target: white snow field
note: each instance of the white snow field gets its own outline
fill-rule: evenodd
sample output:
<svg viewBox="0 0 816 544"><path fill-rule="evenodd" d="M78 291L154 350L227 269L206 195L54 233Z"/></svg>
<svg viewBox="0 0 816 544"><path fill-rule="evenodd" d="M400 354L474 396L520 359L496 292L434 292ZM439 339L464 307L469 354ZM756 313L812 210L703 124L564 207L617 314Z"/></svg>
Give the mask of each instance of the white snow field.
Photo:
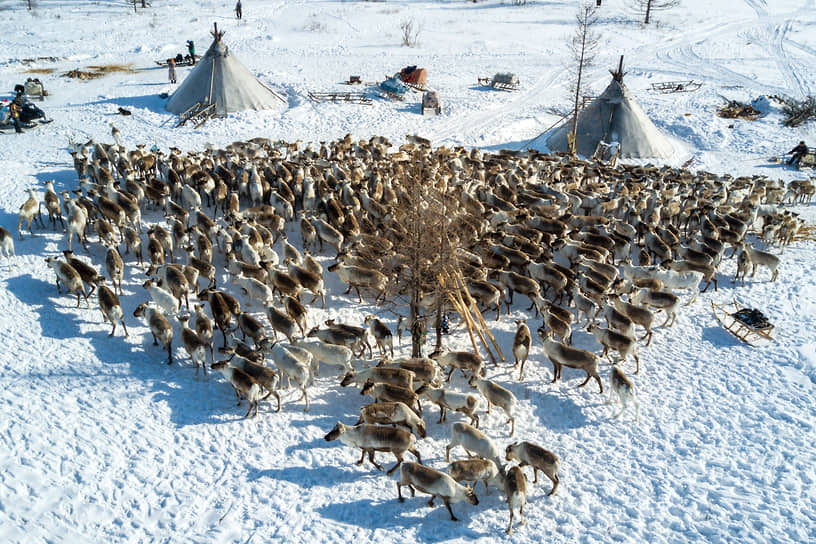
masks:
<svg viewBox="0 0 816 544"><path fill-rule="evenodd" d="M523 383L508 362L488 369L488 377L510 389L521 401L513 438L499 409L482 415L482 428L502 449L514 440L528 440L554 451L561 459L560 488L549 498L550 481L528 482L527 524L505 536L508 514L502 490L477 488L480 504L454 503L455 523L440 503L428 509L423 493L398 503L394 476L355 463L360 452L322 438L337 422L354 423L364 399L354 387L340 388L340 371L327 366L310 389L311 411L306 414L295 390L283 390L283 411L264 401L257 417L249 419L220 373L198 378L176 335L173 366L132 311L148 298L140 285L146 277L127 254L123 306L130 337L109 337L94 295L90 311L58 292L43 258L66 248L65 235L49 226L17 239L17 213L30 187L42 194L42 182L53 178L57 191L78 187L67 142L92 139L112 143L110 123L115 123L129 149L138 144L193 151L259 136L306 143L383 135L399 146L407 134L421 134L439 145L495 150L525 146L569 108L567 40L575 28L576 1L470 2L247 0L242 21L234 19L231 2L159 0L135 12L126 1L32 0L32 12L22 0L0 2L0 84L5 97L28 77L40 77L50 94L41 105L53 122L31 131L0 134L0 224L13 235L17 254L12 269L0 266L0 542L379 542L719 542L816 542L816 279L816 244L798 241L785 249L776 283L763 268L742 287L732 285L736 259L725 259L717 275L720 285L681 310L673 327L656 329L651 346L640 346L641 372L633 376L641 407L640 419L616 418L594 382L577 390L584 373L568 369L557 384L536 334ZM595 27L601 42L584 94L599 94L623 54L626 85L676 150L670 165L736 176L762 174L788 182L809 175L769 161L803 140L816 143L816 123L784 129L778 101L759 100L764 116L753 122L716 117L725 98L747 101L770 95L816 95L816 3L812 0L686 0L644 27L627 0L604 0ZM183 52L185 40L194 39L199 55L207 49L214 21L232 52L265 84L286 96L288 104L278 110L238 113L193 127L174 128L176 117L164 111L160 92L171 91L166 71L153 62ZM376 82L408 65L424 66L445 104L441 117L421 117L418 93L399 103L376 98L371 106L310 102L307 91L356 90L339 84L353 74ZM745 346L716 323L709 304L734 298L763 310L775 324L775 342ZM369 301L360 305L334 274L326 272L327 309L310 306L310 326L331 318L355 325L374 312L394 330L397 316ZM451 423L465 420L458 412L439 425L437 408L425 402L428 438L417 442L424 463L443 471ZM505 355L510 357L515 319L527 318L533 332L540 324L519 300L492 329ZM522 89L504 93L479 87L476 78L502 71L518 73ZM60 76L64 71L122 64L131 69L84 82ZM650 83L692 79L704 84L696 93L650 93ZM418 47L402 47L400 25L405 20L421 25ZM450 348L470 349L467 334L460 327L444 340ZM101 270L104 253L93 234L89 259ZM575 344L600 352L592 336L578 330ZM816 221L816 208L806 204L793 209L809 222ZM465 392L468 384L457 374L451 386ZM149 212L145 222L162 221L160 213ZM290 224L290 239L300 241L296 224ZM392 456L378 453L378 460L391 467ZM608 386L609 364L602 364L602 378ZM228 274L219 273L219 285L228 285ZM528 146L544 150L543 137ZM404 338L399 354L411 352ZM334 258L321 254L324 267Z"/></svg>

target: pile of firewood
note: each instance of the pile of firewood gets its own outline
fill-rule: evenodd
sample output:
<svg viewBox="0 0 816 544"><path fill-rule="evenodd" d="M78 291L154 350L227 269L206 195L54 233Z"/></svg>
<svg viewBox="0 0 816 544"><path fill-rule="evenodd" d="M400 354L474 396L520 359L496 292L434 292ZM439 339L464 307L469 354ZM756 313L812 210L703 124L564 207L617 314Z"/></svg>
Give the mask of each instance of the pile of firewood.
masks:
<svg viewBox="0 0 816 544"><path fill-rule="evenodd" d="M761 116L761 112L749 104L744 104L735 100L729 100L725 105L719 108L718 115L723 118L734 119L738 118L741 119L754 120Z"/></svg>
<svg viewBox="0 0 816 544"><path fill-rule="evenodd" d="M783 103L783 111L785 115L783 122L784 126L789 127L796 127L808 121L816 118L816 97L812 96L808 96L804 100L786 99Z"/></svg>

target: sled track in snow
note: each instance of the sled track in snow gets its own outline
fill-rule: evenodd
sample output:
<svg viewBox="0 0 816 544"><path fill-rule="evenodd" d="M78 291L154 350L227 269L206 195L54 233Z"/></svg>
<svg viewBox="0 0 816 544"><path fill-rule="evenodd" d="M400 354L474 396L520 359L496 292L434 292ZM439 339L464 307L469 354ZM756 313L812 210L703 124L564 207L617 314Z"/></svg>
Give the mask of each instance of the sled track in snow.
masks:
<svg viewBox="0 0 816 544"><path fill-rule="evenodd" d="M741 85L750 89L759 89L768 94L809 94L808 76L801 74L801 70L807 66L806 62L800 63L784 48L788 41L787 36L793 26L792 15L769 25L758 25L753 21L740 20L725 26L711 26L685 37L684 41L667 43L664 47L658 49L656 55L663 63L675 66L677 74L693 74L712 85ZM754 78L734 70L723 64L718 64L716 59L706 58L699 53L697 46L705 42L707 38L717 38L730 33L746 34L753 37L757 42L765 43L771 60L777 64L784 85L777 85L759 82ZM758 2L747 1L760 13L764 12Z"/></svg>
<svg viewBox="0 0 816 544"><path fill-rule="evenodd" d="M510 100L486 112L480 110L463 118L445 124L429 136L436 146L452 142L456 135L465 133L472 135L482 132L486 127L497 126L512 121L503 118L512 118L508 114L521 112L527 107L538 103L543 95L542 91L552 85L558 79L559 74L555 73L547 77L538 79L531 88L523 88L519 91L504 93Z"/></svg>

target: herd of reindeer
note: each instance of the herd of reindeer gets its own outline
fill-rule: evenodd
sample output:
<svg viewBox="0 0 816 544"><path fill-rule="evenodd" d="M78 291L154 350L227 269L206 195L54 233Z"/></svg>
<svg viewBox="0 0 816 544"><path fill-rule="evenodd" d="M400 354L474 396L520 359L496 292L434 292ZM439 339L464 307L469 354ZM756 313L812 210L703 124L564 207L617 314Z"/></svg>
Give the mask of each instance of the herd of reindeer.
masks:
<svg viewBox="0 0 816 544"><path fill-rule="evenodd" d="M79 188L57 193L49 180L42 197L34 189L20 209L18 232L37 221L44 228L43 207L55 230L59 221L68 238L63 258L47 257L59 289L77 295L77 307L95 291L104 319L128 334L120 301L126 260L148 276L135 316L142 317L173 363L174 318L184 350L197 368L219 370L249 407L245 417L257 414L259 401L272 396L281 410L281 383L295 384L309 409L308 390L321 363L343 367L342 385L357 384L376 401L362 408L356 425L339 424L324 437L361 450L379 470L374 452L392 452L400 468L399 501L404 486L441 499L455 521L450 502L479 503L474 491L478 481L504 489L510 511L509 534L517 508L523 524L527 481L520 467L532 466L536 484L539 470L558 488L559 457L526 440L507 445L503 457L492 439L479 429L478 398L505 411L513 435L516 398L508 389L489 379L479 353L443 350L425 358L394 358L392 329L372 314L359 325L329 322L309 328L309 305L325 304L324 271L314 254L336 258L328 270L353 289L380 302L405 290L394 278L407 259L401 252L408 232L392 211L411 200L402 182L410 165L422 160L426 182L456 197L459 205L448 220L467 235L468 246L455 249L455 260L471 297L499 320L503 302L509 314L513 293L527 297L544 322L537 331L557 381L564 366L581 370L603 390L598 360L614 350L618 360L610 369L610 400L639 415L634 386L620 366L631 355L639 372L638 342L649 346L657 312L665 312L664 326L672 326L680 304L679 290L690 291L688 305L713 282L723 258L736 257L736 281L764 266L776 280L780 257L752 246L746 235L766 247L790 244L803 223L783 205L810 201L815 189L812 181L779 182L762 176L740 177L649 166L608 165L534 151L485 153L475 149L432 147L426 139L412 136L396 150L384 137L355 142L350 136L318 147L259 138L201 152L126 149L114 127L114 144L70 142ZM451 463L446 474L423 465L414 444L427 435L420 402L424 398L439 406L441 423L449 410L463 413L471 423L454 422L445 459L456 446L463 446L469 458ZM512 349L520 381L533 340L525 320L518 320ZM95 237L103 247L106 279L92 262L73 253L74 238L86 250ZM571 346L572 330L586 327L604 350L599 354ZM352 363L372 352L369 334L383 358L377 366L356 369ZM479 395L444 387L459 369ZM0 227L0 247L10 264L14 251L12 235ZM221 331L223 361L214 361L215 328ZM244 294L245 306L223 287L227 280ZM286 232L299 228L301 248L289 242ZM262 307L269 324L256 312L245 311L249 306ZM402 462L405 451L414 454L418 463ZM162 219L152 223L143 222L143 212ZM190 311L188 296L198 299Z"/></svg>

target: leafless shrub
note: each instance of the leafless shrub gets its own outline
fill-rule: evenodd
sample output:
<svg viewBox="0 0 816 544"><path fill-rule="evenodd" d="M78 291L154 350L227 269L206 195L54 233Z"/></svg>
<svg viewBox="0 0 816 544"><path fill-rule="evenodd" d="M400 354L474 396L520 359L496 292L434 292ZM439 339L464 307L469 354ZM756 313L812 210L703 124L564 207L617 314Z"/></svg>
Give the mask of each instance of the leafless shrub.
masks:
<svg viewBox="0 0 816 544"><path fill-rule="evenodd" d="M784 100L782 108L785 115L783 125L787 127L796 127L810 120L816 119L816 97L812 96L808 96L802 101L791 98Z"/></svg>
<svg viewBox="0 0 816 544"><path fill-rule="evenodd" d="M631 6L640 14L644 15L644 24L649 24L651 20L651 16L654 11L659 11L668 10L677 6L680 4L680 0L630 0Z"/></svg>
<svg viewBox="0 0 816 544"><path fill-rule="evenodd" d="M413 19L407 19L400 22L400 27L402 39L402 45L410 47L417 47L419 35L423 27Z"/></svg>
<svg viewBox="0 0 816 544"><path fill-rule="evenodd" d="M578 113L582 106L581 95L584 71L593 65L599 41L597 33L593 31L593 26L597 19L597 6L585 1L580 7L576 15L576 30L569 43L572 63L571 69L570 88L574 93L572 126L569 143L570 153L575 153Z"/></svg>

